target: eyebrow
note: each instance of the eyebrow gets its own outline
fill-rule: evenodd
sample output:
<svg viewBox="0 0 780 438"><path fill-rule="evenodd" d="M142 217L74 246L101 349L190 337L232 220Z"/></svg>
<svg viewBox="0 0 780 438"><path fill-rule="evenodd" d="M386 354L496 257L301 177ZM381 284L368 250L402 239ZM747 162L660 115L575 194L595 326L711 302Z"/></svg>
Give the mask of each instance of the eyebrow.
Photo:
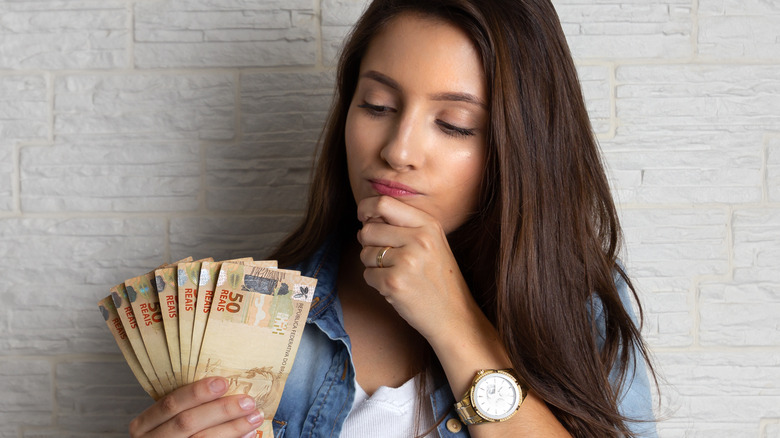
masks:
<svg viewBox="0 0 780 438"><path fill-rule="evenodd" d="M483 109L487 109L486 103L481 99L473 94L462 92L443 92L430 95L430 98L435 101L449 101L470 103L482 107ZM393 79L379 72L372 70L362 73L361 77L374 80L394 90L401 91L401 87L399 83Z"/></svg>

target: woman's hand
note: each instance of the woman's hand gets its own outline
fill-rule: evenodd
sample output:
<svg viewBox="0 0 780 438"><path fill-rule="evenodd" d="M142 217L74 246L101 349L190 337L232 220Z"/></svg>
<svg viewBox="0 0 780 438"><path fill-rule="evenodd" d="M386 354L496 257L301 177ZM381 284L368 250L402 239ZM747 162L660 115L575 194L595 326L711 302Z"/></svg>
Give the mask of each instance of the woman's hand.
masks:
<svg viewBox="0 0 780 438"><path fill-rule="evenodd" d="M219 377L210 377L177 389L159 400L152 406L143 412L130 423L129 430L131 437L200 437L236 437L255 436L255 431L264 421L263 413L257 410L253 399L245 395L233 395L219 398L227 392L228 387L226 379Z"/></svg>
<svg viewBox="0 0 780 438"><path fill-rule="evenodd" d="M478 308L472 297L452 252L441 224L431 215L387 195L362 199L358 205L358 218L364 225L357 235L362 248L360 258L365 267L364 276L366 283L377 289L405 320L433 344L437 335L451 333L450 328L458 319L463 320L464 312L469 313ZM384 247L390 247L382 257L382 267L377 266L377 257Z"/></svg>

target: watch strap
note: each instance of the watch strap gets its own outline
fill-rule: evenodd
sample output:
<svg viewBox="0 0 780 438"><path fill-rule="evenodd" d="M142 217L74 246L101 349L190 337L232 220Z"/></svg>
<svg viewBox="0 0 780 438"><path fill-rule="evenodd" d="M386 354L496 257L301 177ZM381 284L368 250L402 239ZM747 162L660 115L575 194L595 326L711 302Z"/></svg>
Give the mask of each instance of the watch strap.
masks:
<svg viewBox="0 0 780 438"><path fill-rule="evenodd" d="M462 422L467 425L479 424L480 423L487 422L487 420L479 415L474 408L470 403L470 398L468 392L464 399L454 404L454 406L457 413Z"/></svg>

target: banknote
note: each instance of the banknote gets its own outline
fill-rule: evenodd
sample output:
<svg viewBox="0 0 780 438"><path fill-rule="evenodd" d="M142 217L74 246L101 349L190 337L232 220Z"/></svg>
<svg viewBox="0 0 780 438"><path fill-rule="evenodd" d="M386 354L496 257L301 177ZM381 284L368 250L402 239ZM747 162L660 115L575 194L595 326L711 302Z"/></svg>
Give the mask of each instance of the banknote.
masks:
<svg viewBox="0 0 780 438"><path fill-rule="evenodd" d="M178 305L177 272L177 266L173 265L155 270L155 281L158 294L166 340L172 368L177 386L182 386L184 382L182 374L182 369L179 339Z"/></svg>
<svg viewBox="0 0 780 438"><path fill-rule="evenodd" d="M181 386L208 376L223 376L229 380L229 394L244 393L250 395L264 412L267 419L254 436L264 438L272 438L272 423L283 389L296 355L316 285L316 279L301 276L300 272L276 269L276 261L253 261L249 258L215 263L212 258L194 261L189 258L175 264L160 266L153 271L130 279L111 288L111 294L98 303L101 312L131 370L145 391L156 399Z"/></svg>
<svg viewBox="0 0 780 438"><path fill-rule="evenodd" d="M283 388L293 363L316 285L316 280L287 272L256 266L251 263L243 264L224 262L221 267L196 369L195 380L214 375L226 377L229 383L229 394L245 393L253 397L268 419L273 417L279 404ZM272 437L271 421L266 421L257 432L257 437Z"/></svg>
<svg viewBox="0 0 780 438"><path fill-rule="evenodd" d="M158 395L164 395L166 392L157 376L145 346L131 305L126 293L124 282L115 286L110 289L110 294L121 320L124 329L142 368L149 380L153 388Z"/></svg>
<svg viewBox="0 0 780 438"><path fill-rule="evenodd" d="M172 391L178 386L175 377L168 348L161 309L155 282L155 270L145 274L125 280L126 292L136 318L145 347L160 383L166 394Z"/></svg>
<svg viewBox="0 0 780 438"><path fill-rule="evenodd" d="M189 370L188 381L194 381L198 356L200 352L201 344L209 313L219 270L223 262L219 261L210 262L204 261L201 266L197 296L195 314L193 323L191 348L189 362ZM250 257L238 259L228 261L237 263L250 262L254 259ZM270 267L276 267L276 261L264 262Z"/></svg>
<svg viewBox="0 0 780 438"><path fill-rule="evenodd" d="M141 364L134 351L116 308L111 294L103 299L98 304L99 308L111 332L115 339L120 350L134 375L145 391L156 400L160 398L160 394L156 392L149 379L145 373Z"/></svg>
<svg viewBox="0 0 780 438"><path fill-rule="evenodd" d="M201 266L203 262L214 262L213 258L207 258L191 262L179 263L177 267L177 274L179 305L178 320L179 318L179 334L180 356L182 368L182 377L184 385L195 381L190 378L189 362L192 346L192 333L195 315L195 308L197 301L197 296Z"/></svg>

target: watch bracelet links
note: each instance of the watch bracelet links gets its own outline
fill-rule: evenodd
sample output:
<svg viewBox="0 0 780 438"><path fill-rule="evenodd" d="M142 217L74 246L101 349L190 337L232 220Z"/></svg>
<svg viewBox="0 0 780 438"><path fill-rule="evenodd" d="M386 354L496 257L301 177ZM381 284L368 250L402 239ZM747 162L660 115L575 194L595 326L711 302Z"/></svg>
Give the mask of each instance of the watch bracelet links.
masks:
<svg viewBox="0 0 780 438"><path fill-rule="evenodd" d="M487 420L481 417L476 411L473 406L468 403L468 400L463 400L463 401L455 403L455 408L458 415L463 423L467 425L479 424L480 423L487 422Z"/></svg>

